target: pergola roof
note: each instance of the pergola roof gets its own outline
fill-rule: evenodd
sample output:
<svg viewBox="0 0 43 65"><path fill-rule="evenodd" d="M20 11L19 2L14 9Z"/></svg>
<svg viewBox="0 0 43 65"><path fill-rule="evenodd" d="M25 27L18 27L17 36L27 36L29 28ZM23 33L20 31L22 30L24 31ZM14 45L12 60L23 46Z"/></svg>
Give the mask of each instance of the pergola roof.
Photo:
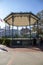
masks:
<svg viewBox="0 0 43 65"><path fill-rule="evenodd" d="M23 12L25 13L19 12L21 13L12 13L8 15L8 16L4 18L4 21L10 25L17 26L26 26L34 24L38 19L39 21L39 18L37 16L30 12Z"/></svg>

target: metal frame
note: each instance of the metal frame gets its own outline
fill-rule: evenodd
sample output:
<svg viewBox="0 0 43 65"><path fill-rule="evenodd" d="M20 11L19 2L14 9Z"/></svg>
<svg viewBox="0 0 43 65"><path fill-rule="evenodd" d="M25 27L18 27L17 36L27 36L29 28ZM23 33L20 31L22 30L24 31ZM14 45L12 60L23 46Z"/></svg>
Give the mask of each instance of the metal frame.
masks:
<svg viewBox="0 0 43 65"><path fill-rule="evenodd" d="M14 19L14 15L12 15L12 40L13 38L13 27ZM29 26L31 26L31 17L34 19L31 15L31 12L28 17L29 19L28 18L29 22ZM30 39L31 37L31 27L30 29ZM38 19L37 21L37 30L38 28ZM5 33L6 31L6 24L5 26ZM10 28L10 24L9 23L9 28ZM9 30L9 35L10 33L10 29ZM5 21L6 23L8 22L6 21ZM6 37L6 32L5 35ZM33 15L33 14L32 13L32 15ZM9 16L10 16L10 15L9 14ZM21 17L22 17L22 16L21 15ZM5 19L6 19L6 18L5 17ZM17 28L18 28L18 27L17 26Z"/></svg>
<svg viewBox="0 0 43 65"><path fill-rule="evenodd" d="M13 42L13 40L15 40L15 38L13 38L13 24L14 24L14 18L15 16L13 15L14 13L11 14L9 16L12 15L12 42L11 43ZM32 13L29 14L29 16L28 16L29 26L31 26L31 16L34 19L31 15L32 14L34 16L38 18L37 16L34 15ZM5 37L6 37L6 25L5 25ZM30 40L31 40L31 28L30 28ZM37 20L37 31L38 31L38 20ZM10 25L9 25L9 35L10 35ZM17 41L18 39L21 40L22 38L20 39L20 38L16 38ZM8 16L4 19L5 20ZM27 38L23 39L26 40ZM39 37L39 34L38 34L38 37ZM5 21L7 23L7 21ZM21 16L22 17L22 16ZM38 33L39 33L39 32ZM28 39L29 39L29 38Z"/></svg>

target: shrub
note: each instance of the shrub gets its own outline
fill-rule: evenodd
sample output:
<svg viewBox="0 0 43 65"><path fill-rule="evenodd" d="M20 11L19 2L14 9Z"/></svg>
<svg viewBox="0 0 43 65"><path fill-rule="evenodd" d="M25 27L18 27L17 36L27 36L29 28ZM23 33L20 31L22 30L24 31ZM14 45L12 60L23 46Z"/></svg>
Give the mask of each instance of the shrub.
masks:
<svg viewBox="0 0 43 65"><path fill-rule="evenodd" d="M1 41L2 43L1 44L8 46L10 46L11 39L6 38L2 38L3 41Z"/></svg>
<svg viewBox="0 0 43 65"><path fill-rule="evenodd" d="M2 44L3 40L4 39L0 38L0 44Z"/></svg>
<svg viewBox="0 0 43 65"><path fill-rule="evenodd" d="M11 40L10 39L6 39L5 41L5 45L8 46L10 46Z"/></svg>

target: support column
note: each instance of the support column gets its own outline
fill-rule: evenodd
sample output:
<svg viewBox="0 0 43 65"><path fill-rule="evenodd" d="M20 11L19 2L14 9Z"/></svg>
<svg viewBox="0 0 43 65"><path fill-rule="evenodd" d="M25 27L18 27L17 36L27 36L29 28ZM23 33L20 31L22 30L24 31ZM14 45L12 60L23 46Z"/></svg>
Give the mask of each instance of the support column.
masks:
<svg viewBox="0 0 43 65"><path fill-rule="evenodd" d="M37 22L37 39L38 37L37 42L40 47L40 43L39 34L39 30L38 32L39 28L38 19Z"/></svg>
<svg viewBox="0 0 43 65"><path fill-rule="evenodd" d="M39 30L38 23L38 19L37 21L37 36L39 39L39 33L38 28Z"/></svg>
<svg viewBox="0 0 43 65"><path fill-rule="evenodd" d="M17 27L17 36L18 34L18 25Z"/></svg>
<svg viewBox="0 0 43 65"><path fill-rule="evenodd" d="M27 30L27 25L26 28ZM27 31L26 32L27 34Z"/></svg>
<svg viewBox="0 0 43 65"><path fill-rule="evenodd" d="M13 43L13 28L14 20L14 16L12 14L12 38L11 47Z"/></svg>
<svg viewBox="0 0 43 65"><path fill-rule="evenodd" d="M35 28L36 27L34 23L33 26L34 33L36 31Z"/></svg>
<svg viewBox="0 0 43 65"><path fill-rule="evenodd" d="M10 37L10 24L9 26L9 39Z"/></svg>
<svg viewBox="0 0 43 65"><path fill-rule="evenodd" d="M13 36L13 30L14 20L14 16L12 16L12 38Z"/></svg>
<svg viewBox="0 0 43 65"><path fill-rule="evenodd" d="M29 27L31 24L31 15L29 15ZM30 41L31 39L31 26L30 28Z"/></svg>
<svg viewBox="0 0 43 65"><path fill-rule="evenodd" d="M7 20L5 23L5 39L6 37L6 24Z"/></svg>
<svg viewBox="0 0 43 65"><path fill-rule="evenodd" d="M31 25L31 15L28 16L29 24L29 28ZM31 44L31 27L30 30L30 38L29 41L30 39L29 43Z"/></svg>

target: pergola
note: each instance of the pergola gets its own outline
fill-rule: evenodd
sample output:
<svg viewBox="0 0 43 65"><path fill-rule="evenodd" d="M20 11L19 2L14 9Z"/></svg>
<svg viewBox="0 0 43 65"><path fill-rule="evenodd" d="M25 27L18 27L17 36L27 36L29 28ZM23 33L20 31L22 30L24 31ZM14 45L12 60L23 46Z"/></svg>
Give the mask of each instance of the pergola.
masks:
<svg viewBox="0 0 43 65"><path fill-rule="evenodd" d="M22 26L20 27L26 26L24 27L31 26L33 25L33 27L36 22L37 24L37 31L38 31L38 24L39 18L37 16L30 12L23 12L25 13L19 12L21 13L12 13L8 15L8 16L4 18L5 24L6 22L9 26L9 36L10 34L10 25L12 25L12 38L10 39L15 40L28 40L29 38L13 38L13 26L17 26L17 31L18 29L18 27ZM5 37L6 35L6 24L5 26ZM31 32L30 30L30 36L31 34ZM31 40L31 36L30 37L30 41ZM37 33L38 33L38 32L37 32Z"/></svg>

